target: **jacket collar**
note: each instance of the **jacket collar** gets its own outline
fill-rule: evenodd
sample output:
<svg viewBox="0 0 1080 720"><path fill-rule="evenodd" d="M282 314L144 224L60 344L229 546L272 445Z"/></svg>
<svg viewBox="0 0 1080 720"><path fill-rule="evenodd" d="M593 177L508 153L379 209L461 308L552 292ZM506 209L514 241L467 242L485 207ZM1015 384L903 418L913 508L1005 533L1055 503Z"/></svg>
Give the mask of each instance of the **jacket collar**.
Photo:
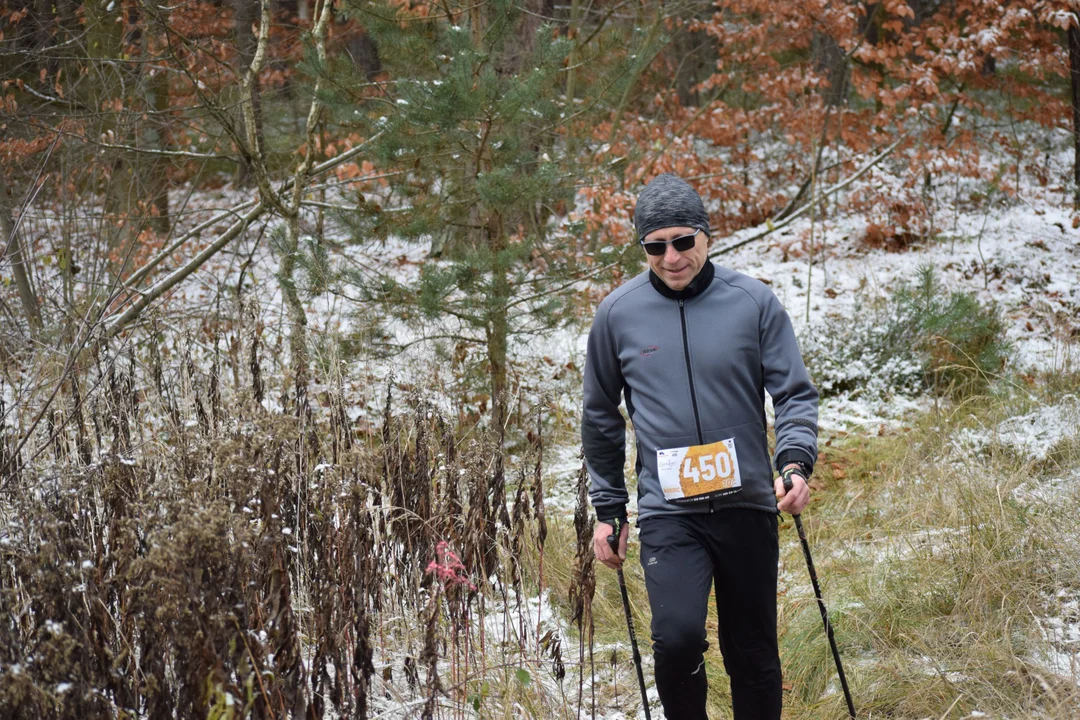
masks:
<svg viewBox="0 0 1080 720"><path fill-rule="evenodd" d="M704 292L709 286L714 278L715 270L713 263L708 259L703 267L683 290L674 290L667 286L650 268L649 277L651 285L661 294L669 299L682 300L694 297Z"/></svg>

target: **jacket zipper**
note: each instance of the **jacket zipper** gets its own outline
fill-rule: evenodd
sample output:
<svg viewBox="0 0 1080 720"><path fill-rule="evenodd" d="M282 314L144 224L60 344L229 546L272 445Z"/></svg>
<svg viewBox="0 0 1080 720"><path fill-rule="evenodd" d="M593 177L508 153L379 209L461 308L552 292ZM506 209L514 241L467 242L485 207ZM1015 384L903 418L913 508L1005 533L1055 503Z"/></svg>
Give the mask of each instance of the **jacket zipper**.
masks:
<svg viewBox="0 0 1080 720"><path fill-rule="evenodd" d="M688 375L693 410L699 445L704 443L697 402L689 350L684 304L684 300L679 300L680 317L684 349L684 353Z"/></svg>
<svg viewBox="0 0 1080 720"><path fill-rule="evenodd" d="M703 433L702 431L694 384L692 366L690 357L685 313L684 300L679 299L679 303L681 327L684 349L684 354L687 370L692 404L699 445L704 444ZM709 514L715 513L715 500L709 500Z"/></svg>

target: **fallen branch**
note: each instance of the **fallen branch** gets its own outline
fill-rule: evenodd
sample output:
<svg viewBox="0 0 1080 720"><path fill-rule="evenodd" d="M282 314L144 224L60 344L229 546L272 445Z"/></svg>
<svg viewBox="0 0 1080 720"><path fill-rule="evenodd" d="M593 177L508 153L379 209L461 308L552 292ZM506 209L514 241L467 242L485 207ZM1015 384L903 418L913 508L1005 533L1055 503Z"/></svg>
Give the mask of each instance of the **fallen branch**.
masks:
<svg viewBox="0 0 1080 720"><path fill-rule="evenodd" d="M249 201L233 207L196 226L161 251L135 272L124 284L129 290L139 283L162 262L173 255L181 247L189 241L200 236L202 232L228 218L256 205L260 201ZM314 167L306 174L307 180L326 172L358 155L368 143L378 138L382 133L380 132L365 142ZM290 190L296 181L291 178L283 186L282 191ZM356 178L355 182L376 179L384 176L376 175L367 177ZM356 209L345 207L340 209Z"/></svg>
<svg viewBox="0 0 1080 720"><path fill-rule="evenodd" d="M137 317L149 305L197 270L210 258L226 246L267 210L266 206L261 202L235 222L214 242L180 268L163 278L145 292L123 313L107 320L104 339L112 338L120 332Z"/></svg>
<svg viewBox="0 0 1080 720"><path fill-rule="evenodd" d="M766 221L766 229L736 243L708 253L710 258L725 254L767 236L776 231L788 225L816 206L822 198L840 191L847 187L864 175L892 153L909 134L906 133L889 145L852 176L819 193L817 197L812 199L796 211L791 213L780 222Z"/></svg>
<svg viewBox="0 0 1080 720"><path fill-rule="evenodd" d="M242 211L254 206L258 201L248 201L223 212L193 228L160 252L135 272L125 283L130 288L138 284L154 269L163 261L172 255L182 246L190 240L199 237L203 231L230 217L234 217Z"/></svg>

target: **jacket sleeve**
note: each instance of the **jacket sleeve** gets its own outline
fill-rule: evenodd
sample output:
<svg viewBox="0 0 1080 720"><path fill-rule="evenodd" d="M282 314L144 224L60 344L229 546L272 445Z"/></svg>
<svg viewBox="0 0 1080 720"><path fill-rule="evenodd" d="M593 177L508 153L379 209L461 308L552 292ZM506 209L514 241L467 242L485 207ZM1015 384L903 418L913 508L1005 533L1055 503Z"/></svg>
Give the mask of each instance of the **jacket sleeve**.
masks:
<svg viewBox="0 0 1080 720"><path fill-rule="evenodd" d="M761 355L764 385L772 398L775 411L774 427L776 439L775 466L778 471L787 463L797 461L805 463L812 469L817 457L818 411L818 393L811 382L803 361L788 313L771 291L766 291L766 301L761 309L760 324Z"/></svg>
<svg viewBox="0 0 1080 720"><path fill-rule="evenodd" d="M625 517L628 498L624 475L626 422L619 408L624 382L619 361L608 324L609 307L602 303L595 316L588 340L583 382L582 442L587 470L590 478L590 499L599 521Z"/></svg>

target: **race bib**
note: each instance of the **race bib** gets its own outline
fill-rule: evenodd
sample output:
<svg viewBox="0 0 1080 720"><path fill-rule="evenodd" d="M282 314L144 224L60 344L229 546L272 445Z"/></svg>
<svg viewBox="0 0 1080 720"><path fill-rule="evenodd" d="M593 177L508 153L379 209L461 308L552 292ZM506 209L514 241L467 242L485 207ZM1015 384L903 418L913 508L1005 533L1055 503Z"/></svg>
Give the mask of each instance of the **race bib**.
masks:
<svg viewBox="0 0 1080 720"><path fill-rule="evenodd" d="M742 487L734 437L705 445L657 450L657 461L658 475L666 500L678 503L705 500L737 491Z"/></svg>

